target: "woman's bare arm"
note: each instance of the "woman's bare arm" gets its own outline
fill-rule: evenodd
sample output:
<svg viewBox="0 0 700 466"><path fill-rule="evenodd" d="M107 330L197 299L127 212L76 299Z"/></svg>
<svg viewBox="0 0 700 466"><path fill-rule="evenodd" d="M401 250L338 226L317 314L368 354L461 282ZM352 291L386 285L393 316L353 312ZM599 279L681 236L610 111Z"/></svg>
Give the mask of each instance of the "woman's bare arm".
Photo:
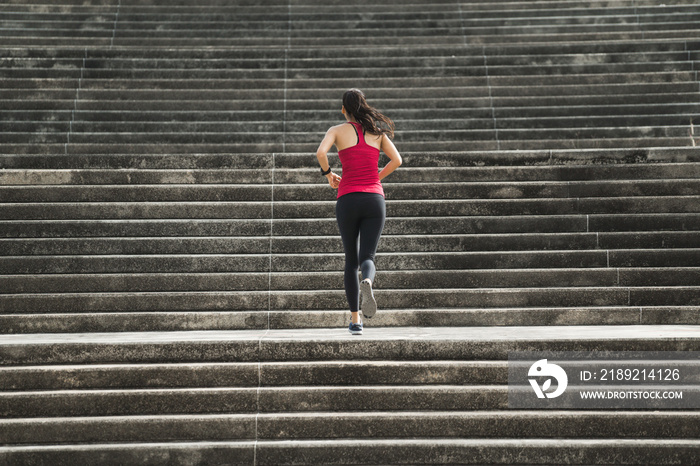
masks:
<svg viewBox="0 0 700 466"><path fill-rule="evenodd" d="M321 142L317 150L316 155L321 168L325 171L330 167L327 156L327 153L335 143L336 139L336 134L335 127L331 127L327 132L324 138ZM331 172L325 176L333 189L337 189L340 183L341 177L333 172Z"/></svg>
<svg viewBox="0 0 700 466"><path fill-rule="evenodd" d="M387 135L383 135L382 138L381 147L382 151L386 154L390 161L379 173L379 179L382 180L385 178L395 170L402 164L402 158L395 146L391 140Z"/></svg>

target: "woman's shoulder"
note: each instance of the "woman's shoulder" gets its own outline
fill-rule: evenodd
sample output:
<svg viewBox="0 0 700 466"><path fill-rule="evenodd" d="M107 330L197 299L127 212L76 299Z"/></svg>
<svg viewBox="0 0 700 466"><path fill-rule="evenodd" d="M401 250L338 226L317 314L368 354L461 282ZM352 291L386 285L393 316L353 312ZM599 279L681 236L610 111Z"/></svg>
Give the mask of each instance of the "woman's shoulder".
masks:
<svg viewBox="0 0 700 466"><path fill-rule="evenodd" d="M352 127L352 123L351 125L350 122L346 122L333 126L331 126L328 131L330 132L333 131L337 131Z"/></svg>
<svg viewBox="0 0 700 466"><path fill-rule="evenodd" d="M345 122L334 126L332 126L328 129L327 134L337 137L345 138L352 134L353 135L356 133L352 126L349 122Z"/></svg>

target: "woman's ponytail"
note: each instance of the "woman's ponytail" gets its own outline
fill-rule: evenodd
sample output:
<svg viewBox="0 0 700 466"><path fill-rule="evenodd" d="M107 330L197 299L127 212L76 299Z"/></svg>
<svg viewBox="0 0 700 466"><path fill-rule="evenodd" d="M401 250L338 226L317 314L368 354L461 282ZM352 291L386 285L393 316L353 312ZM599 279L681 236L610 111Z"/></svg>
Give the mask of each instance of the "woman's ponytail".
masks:
<svg viewBox="0 0 700 466"><path fill-rule="evenodd" d="M390 138L394 138L394 131L395 127L393 121L374 108L367 104L364 93L358 89L350 89L343 94L343 105L346 111L350 113L363 128L365 132L378 135L385 134Z"/></svg>

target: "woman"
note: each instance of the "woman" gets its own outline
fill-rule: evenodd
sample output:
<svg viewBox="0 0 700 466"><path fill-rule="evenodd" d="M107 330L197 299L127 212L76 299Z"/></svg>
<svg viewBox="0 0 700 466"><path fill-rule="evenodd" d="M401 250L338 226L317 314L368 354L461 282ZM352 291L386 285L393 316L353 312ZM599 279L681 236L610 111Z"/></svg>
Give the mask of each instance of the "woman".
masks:
<svg viewBox="0 0 700 466"><path fill-rule="evenodd" d="M372 288L376 271L374 261L378 243L385 221L385 207L384 192L380 181L401 165L401 156L392 142L394 125L391 120L367 104L364 94L358 88L344 92L341 111L346 119L346 123L331 127L320 144L316 155L321 167L322 175L326 176L331 187L338 190L336 208L336 216L345 252L344 286L351 313L350 334L362 335L363 324L359 315L359 295L362 290L362 315L370 319L375 313L377 307ZM342 167L342 178L330 170L327 153L334 144L337 148ZM378 164L381 149L391 161L378 173ZM358 282L358 267L361 271L363 280Z"/></svg>

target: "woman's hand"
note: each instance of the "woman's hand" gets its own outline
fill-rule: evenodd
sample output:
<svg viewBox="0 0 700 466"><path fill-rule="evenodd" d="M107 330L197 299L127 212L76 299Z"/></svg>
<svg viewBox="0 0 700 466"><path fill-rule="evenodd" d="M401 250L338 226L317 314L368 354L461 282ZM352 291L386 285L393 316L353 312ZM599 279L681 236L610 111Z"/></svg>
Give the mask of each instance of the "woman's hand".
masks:
<svg viewBox="0 0 700 466"><path fill-rule="evenodd" d="M334 189L338 189L339 184L342 178L338 175L332 172L325 176L326 177L328 181L330 186Z"/></svg>

